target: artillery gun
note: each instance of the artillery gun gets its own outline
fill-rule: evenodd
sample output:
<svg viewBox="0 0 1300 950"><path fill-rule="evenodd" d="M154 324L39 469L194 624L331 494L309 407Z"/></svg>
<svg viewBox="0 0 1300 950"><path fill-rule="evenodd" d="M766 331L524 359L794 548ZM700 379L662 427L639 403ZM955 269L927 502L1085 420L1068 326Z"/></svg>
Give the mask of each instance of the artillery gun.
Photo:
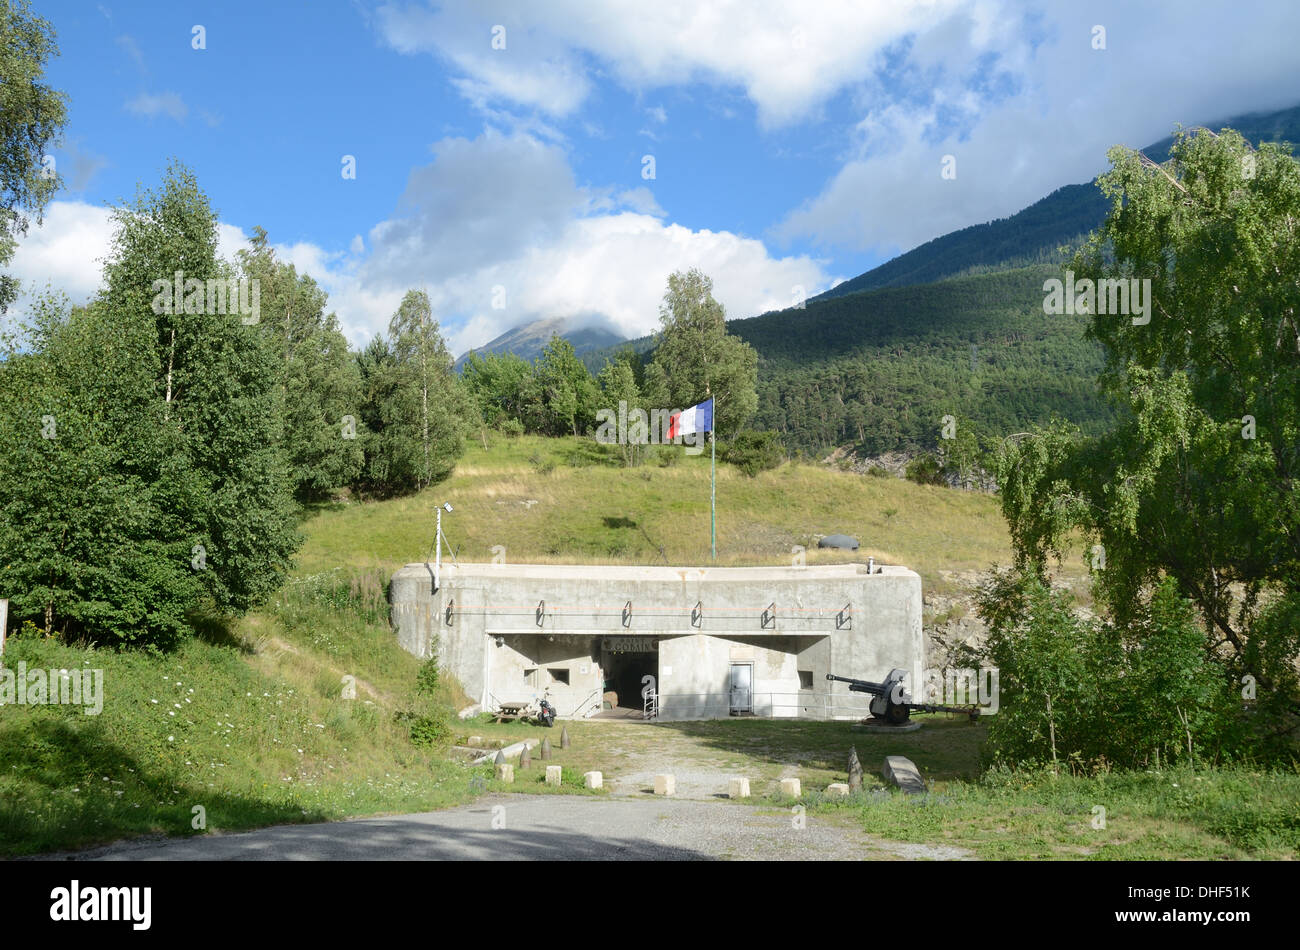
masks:
<svg viewBox="0 0 1300 950"><path fill-rule="evenodd" d="M900 669L892 669L883 683L878 683L826 673L826 680L848 683L850 691L870 694L873 698L869 706L872 717L894 726L901 726L908 722L912 710L927 712L950 712L968 715L973 723L978 720L980 714L978 706L953 706L925 703L915 703L905 689L903 681L907 671Z"/></svg>

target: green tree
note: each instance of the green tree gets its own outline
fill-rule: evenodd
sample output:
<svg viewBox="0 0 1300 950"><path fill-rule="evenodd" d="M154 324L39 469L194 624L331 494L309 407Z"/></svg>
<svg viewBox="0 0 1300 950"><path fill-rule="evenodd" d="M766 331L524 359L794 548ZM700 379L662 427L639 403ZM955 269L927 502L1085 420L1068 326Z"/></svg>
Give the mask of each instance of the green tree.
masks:
<svg viewBox="0 0 1300 950"><path fill-rule="evenodd" d="M362 418L371 432L366 441L366 479L370 487L382 493L418 491L450 474L463 451L467 426L476 413L471 397L454 374L451 357L432 313L427 293L409 290L391 321L387 339L375 339L362 355L360 362L366 408Z"/></svg>
<svg viewBox="0 0 1300 950"><path fill-rule="evenodd" d="M536 383L534 394L535 412L540 418L542 431L551 435L571 434L575 436L593 424L600 392L584 363L578 358L571 343L554 333L536 362L534 372Z"/></svg>
<svg viewBox="0 0 1300 950"><path fill-rule="evenodd" d="M112 644L171 645L189 629L184 614L205 592L199 576L191 567L191 539L175 515L174 497L181 485L158 476L174 470L175 435L163 426L161 406L155 397L157 358L152 327L140 322L114 319L99 305L71 310L53 298L37 300L21 351L11 346L0 358L0 586L10 601L10 622L30 620L48 633Z"/></svg>
<svg viewBox="0 0 1300 950"><path fill-rule="evenodd" d="M601 409L613 415L616 428L621 402L629 413L638 408L644 410L636 380L633 365L628 359L620 358L612 362L607 360L597 379L603 399ZM646 444L628 439L621 442L620 449L625 465L630 467L640 464L644 459L647 448Z"/></svg>
<svg viewBox="0 0 1300 950"><path fill-rule="evenodd" d="M526 414L526 408L532 398L531 391L535 384L533 366L527 361L512 353L482 355L471 352L462 369L462 380L473 398L484 424L497 427L507 420L513 419L522 423Z"/></svg>
<svg viewBox="0 0 1300 950"><path fill-rule="evenodd" d="M26 234L33 214L40 224L43 211L62 181L45 162L46 151L60 135L66 120L66 96L43 81L47 61L58 54L54 30L46 19L32 15L28 0L6 0L0 12L0 267L12 261L18 238ZM0 273L0 312L4 312L17 296L18 284L12 276Z"/></svg>
<svg viewBox="0 0 1300 950"><path fill-rule="evenodd" d="M1081 530L1105 555L1095 573L1097 596L1122 627L1138 624L1148 591L1170 576L1212 634L1206 653L1217 661L1222 651L1234 679L1250 673L1265 694L1285 693L1284 705L1297 710L1293 664L1300 651L1300 628L1276 621L1294 608L1300 593L1300 334L1295 318L1300 309L1300 239L1293 224L1300 215L1300 165L1282 148L1266 144L1256 151L1233 131L1178 135L1164 167L1120 147L1110 152L1112 167L1099 181L1112 206L1106 222L1072 264L1076 281L1149 281L1150 292L1129 301L1128 312L1102 311L1098 293L1088 333L1102 344L1107 359L1101 385L1121 416L1114 431L1091 439L1062 424L1005 444L999 466L1003 505L1021 565L1040 574L1050 553L1059 557L1071 530Z"/></svg>
<svg viewBox="0 0 1300 950"><path fill-rule="evenodd" d="M255 228L251 249L238 252L242 275L260 283L260 325L277 360L280 390L284 408L285 442L296 496L303 499L319 498L358 479L364 463L364 426L358 421L361 405L359 368L333 313L326 314L327 296L307 274L299 275L292 264L277 260L263 228Z"/></svg>
<svg viewBox="0 0 1300 950"><path fill-rule="evenodd" d="M697 269L671 274L660 311L661 327L653 361L662 374L664 394L670 404L659 408L686 408L712 397L714 401L714 425L718 433L727 436L740 430L753 415L757 407L757 354L750 346L727 332L724 308L712 296L712 280ZM657 379L648 380L647 389L657 388Z"/></svg>
<svg viewBox="0 0 1300 950"><path fill-rule="evenodd" d="M161 411L166 450L150 474L168 486L161 532L187 536L204 551L198 573L217 607L242 612L280 585L298 542L284 443L276 358L251 315L220 311L212 288L234 277L234 270L216 257L217 217L190 170L173 163L158 189L141 189L133 203L115 210L116 233L105 271L106 285L96 303L110 318L145 327L153 336L155 399ZM184 291L180 297L169 292L179 273Z"/></svg>

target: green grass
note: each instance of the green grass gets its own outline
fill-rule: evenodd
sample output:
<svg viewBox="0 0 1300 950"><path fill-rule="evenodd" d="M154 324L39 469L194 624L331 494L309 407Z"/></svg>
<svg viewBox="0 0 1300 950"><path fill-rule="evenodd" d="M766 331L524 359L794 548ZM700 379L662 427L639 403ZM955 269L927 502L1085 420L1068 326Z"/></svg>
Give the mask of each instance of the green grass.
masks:
<svg viewBox="0 0 1300 950"><path fill-rule="evenodd" d="M70 706L2 706L0 717L0 854L13 855L93 845L136 834L182 835L369 814L432 809L473 799L469 772L434 751L416 747L393 713L421 704L413 691L419 661L397 647L377 605L365 603L366 580L339 579L287 586L278 602L231 628L210 620L202 626L205 634L167 655L87 649L38 638L11 639L5 657L7 667L103 669L103 712L94 716ZM355 677L356 699L343 699L344 675ZM451 705L463 699L450 683L441 702ZM196 805L203 809L207 829L196 828Z"/></svg>

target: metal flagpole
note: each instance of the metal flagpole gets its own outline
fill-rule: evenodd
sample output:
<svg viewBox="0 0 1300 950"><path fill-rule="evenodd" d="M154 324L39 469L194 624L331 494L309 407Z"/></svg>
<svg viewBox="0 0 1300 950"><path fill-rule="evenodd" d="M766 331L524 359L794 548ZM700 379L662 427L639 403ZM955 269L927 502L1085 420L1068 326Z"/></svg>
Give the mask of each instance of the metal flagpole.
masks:
<svg viewBox="0 0 1300 950"><path fill-rule="evenodd" d="M711 425L710 435L711 451L711 542L712 560L716 562L716 484L715 480L716 466L716 439Z"/></svg>

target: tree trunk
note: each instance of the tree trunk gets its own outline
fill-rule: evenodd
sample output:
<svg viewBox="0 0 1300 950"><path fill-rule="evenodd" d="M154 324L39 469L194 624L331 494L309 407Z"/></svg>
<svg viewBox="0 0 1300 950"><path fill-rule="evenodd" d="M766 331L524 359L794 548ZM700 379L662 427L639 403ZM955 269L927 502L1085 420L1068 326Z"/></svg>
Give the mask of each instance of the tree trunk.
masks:
<svg viewBox="0 0 1300 950"><path fill-rule="evenodd" d="M172 398L172 388L175 341L175 328L173 327L170 332L169 348L166 379L166 388L165 401L166 405L164 417L165 419L169 418L169 409Z"/></svg>

